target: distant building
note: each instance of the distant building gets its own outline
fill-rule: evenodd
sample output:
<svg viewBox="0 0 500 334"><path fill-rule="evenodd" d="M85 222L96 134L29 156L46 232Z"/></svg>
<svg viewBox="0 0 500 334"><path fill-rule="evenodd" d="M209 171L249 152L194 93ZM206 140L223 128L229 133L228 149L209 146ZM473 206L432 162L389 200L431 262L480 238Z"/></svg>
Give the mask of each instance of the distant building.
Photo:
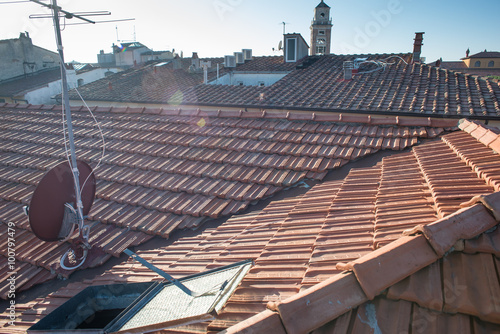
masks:
<svg viewBox="0 0 500 334"><path fill-rule="evenodd" d="M61 72L59 68L49 70L41 71L26 77L21 77L0 83L0 103L38 104L36 105L47 104L56 104L55 96L61 93ZM67 69L68 85L71 89L76 87L77 80L75 71L72 69Z"/></svg>
<svg viewBox="0 0 500 334"><path fill-rule="evenodd" d="M122 43L118 45L112 44L113 53L105 53L102 49L97 56L99 66L104 67L113 67L115 66L125 68L141 65L149 61L156 60L170 60L174 58L176 54L172 51L154 51L146 46L139 42L131 42L127 43Z"/></svg>
<svg viewBox="0 0 500 334"><path fill-rule="evenodd" d="M500 76L500 52L485 50L476 54L470 55L470 51L469 48L466 52L466 56L459 61L445 61L439 60L431 64L445 69L452 70L475 75L488 77L491 76Z"/></svg>
<svg viewBox="0 0 500 334"><path fill-rule="evenodd" d="M37 73L43 71L58 68L60 63L58 54L34 45L28 33L20 33L19 39L12 39L0 40L0 83L4 81L16 78L20 79Z"/></svg>
<svg viewBox="0 0 500 334"><path fill-rule="evenodd" d="M332 21L330 17L330 7L321 0L321 3L315 8L314 13L314 17L310 28L311 30L311 55L327 55L331 53L331 39Z"/></svg>
<svg viewBox="0 0 500 334"><path fill-rule="evenodd" d="M57 95L61 93L61 76L59 54L34 45L28 33L21 33L18 39L0 40L0 103L41 104L55 104ZM72 63L67 65L68 87L73 88L95 81L119 70L114 68L100 68L87 64Z"/></svg>
<svg viewBox="0 0 500 334"><path fill-rule="evenodd" d="M19 38L15 39L0 40L0 102L28 104L47 104L56 102L50 98L61 92L60 67L59 54L34 45L28 33L20 33ZM71 70L67 72L70 78L70 84L75 81L75 71Z"/></svg>

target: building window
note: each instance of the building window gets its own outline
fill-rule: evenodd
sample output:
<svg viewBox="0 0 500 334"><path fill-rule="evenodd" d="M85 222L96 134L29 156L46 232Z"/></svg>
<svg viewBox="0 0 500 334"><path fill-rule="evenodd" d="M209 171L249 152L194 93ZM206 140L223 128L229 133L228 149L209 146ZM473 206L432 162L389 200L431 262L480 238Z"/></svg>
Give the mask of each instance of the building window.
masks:
<svg viewBox="0 0 500 334"><path fill-rule="evenodd" d="M480 61L476 61L474 65L476 67L481 67L481 62Z"/></svg>
<svg viewBox="0 0 500 334"><path fill-rule="evenodd" d="M325 31L323 30L319 30L318 34L321 35L325 35Z"/></svg>
<svg viewBox="0 0 500 334"><path fill-rule="evenodd" d="M494 67L494 61L490 61L488 64L488 67Z"/></svg>
<svg viewBox="0 0 500 334"><path fill-rule="evenodd" d="M84 79L78 79L77 82L78 87L85 85L84 84Z"/></svg>
<svg viewBox="0 0 500 334"><path fill-rule="evenodd" d="M5 99L0 98L0 103L5 103Z"/></svg>
<svg viewBox="0 0 500 334"><path fill-rule="evenodd" d="M287 53L286 60L288 62L295 62L296 60L296 54L297 50L296 49L297 43L297 39L295 38L290 38L286 40L286 49Z"/></svg>
<svg viewBox="0 0 500 334"><path fill-rule="evenodd" d="M263 87L265 86L265 82L263 81L259 81L258 84L258 86Z"/></svg>
<svg viewBox="0 0 500 334"><path fill-rule="evenodd" d="M316 55L325 55L326 51L326 47L324 46L317 46L316 49Z"/></svg>

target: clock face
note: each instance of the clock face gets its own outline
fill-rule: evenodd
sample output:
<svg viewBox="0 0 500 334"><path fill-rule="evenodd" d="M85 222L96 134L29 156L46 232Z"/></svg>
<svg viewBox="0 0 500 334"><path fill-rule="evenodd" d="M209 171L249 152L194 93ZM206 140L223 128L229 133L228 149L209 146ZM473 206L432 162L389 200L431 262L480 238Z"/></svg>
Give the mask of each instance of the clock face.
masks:
<svg viewBox="0 0 500 334"><path fill-rule="evenodd" d="M321 13L320 16L324 18L325 17L325 13Z"/></svg>

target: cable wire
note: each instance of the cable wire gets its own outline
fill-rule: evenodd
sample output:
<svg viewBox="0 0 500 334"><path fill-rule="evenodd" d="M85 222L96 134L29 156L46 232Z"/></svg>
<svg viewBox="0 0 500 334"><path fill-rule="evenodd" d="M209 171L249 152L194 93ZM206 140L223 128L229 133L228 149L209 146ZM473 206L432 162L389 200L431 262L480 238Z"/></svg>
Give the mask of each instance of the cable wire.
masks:
<svg viewBox="0 0 500 334"><path fill-rule="evenodd" d="M409 64L401 57L396 55L394 55L380 60L364 60L358 63L357 62L358 69L361 65L366 64L372 64L376 66L376 68L371 70L361 71L357 73L360 74L367 74L379 71L380 70L385 71L386 67L391 65L395 65L397 63L395 62L389 63L388 60L392 58L396 58L402 61L407 65Z"/></svg>
<svg viewBox="0 0 500 334"><path fill-rule="evenodd" d="M77 88L75 88L75 90L79 96L83 103L86 108L92 117L98 129L101 136L102 142L102 152L101 157L98 162L95 168L92 168L92 172L88 175L81 188L81 193L82 193L85 186L91 175L95 175L95 171L99 168L105 156L105 152L106 144L103 132L101 127L93 112L91 110Z"/></svg>

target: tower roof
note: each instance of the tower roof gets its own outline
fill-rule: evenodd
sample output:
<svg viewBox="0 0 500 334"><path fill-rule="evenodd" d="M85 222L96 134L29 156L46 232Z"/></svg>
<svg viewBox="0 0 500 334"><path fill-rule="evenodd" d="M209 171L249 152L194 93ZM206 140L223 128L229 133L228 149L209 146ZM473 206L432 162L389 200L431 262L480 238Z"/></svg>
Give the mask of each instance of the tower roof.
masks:
<svg viewBox="0 0 500 334"><path fill-rule="evenodd" d="M329 6L325 3L323 2L325 1L321 0L321 3L315 8L325 7L330 8L330 6Z"/></svg>

